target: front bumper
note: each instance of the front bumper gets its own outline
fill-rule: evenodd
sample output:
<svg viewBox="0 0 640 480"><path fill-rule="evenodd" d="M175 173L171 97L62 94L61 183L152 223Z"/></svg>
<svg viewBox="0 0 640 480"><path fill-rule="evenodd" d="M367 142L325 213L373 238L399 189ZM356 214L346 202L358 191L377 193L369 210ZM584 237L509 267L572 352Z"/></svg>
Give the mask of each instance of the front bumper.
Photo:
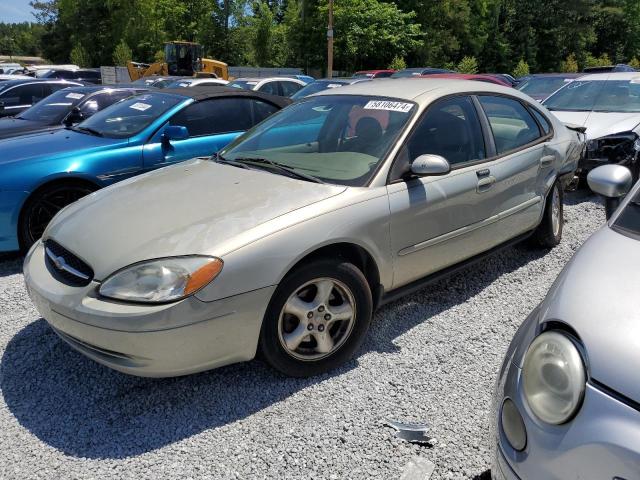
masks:
<svg viewBox="0 0 640 480"><path fill-rule="evenodd" d="M204 302L192 296L174 303L161 305L139 305L107 300L97 295L98 283L93 282L86 287L70 287L59 282L51 276L45 265L43 245L39 241L25 258L24 275L30 297L41 315L61 338L74 348L94 360L118 371L139 376L158 377L184 375L252 359L255 355L263 316L275 287L268 287L212 302Z"/></svg>
<svg viewBox="0 0 640 480"><path fill-rule="evenodd" d="M556 426L545 424L534 416L523 397L521 385L521 370L512 363L498 383L492 421L496 424L494 441L497 445L492 470L493 478L512 480L581 478L586 479L610 479L628 480L640 478L640 412L610 396L588 383L586 387L583 405L574 419L564 425ZM502 400L507 397L515 402L523 418L527 433L527 445L522 452L515 451L507 441L499 420Z"/></svg>

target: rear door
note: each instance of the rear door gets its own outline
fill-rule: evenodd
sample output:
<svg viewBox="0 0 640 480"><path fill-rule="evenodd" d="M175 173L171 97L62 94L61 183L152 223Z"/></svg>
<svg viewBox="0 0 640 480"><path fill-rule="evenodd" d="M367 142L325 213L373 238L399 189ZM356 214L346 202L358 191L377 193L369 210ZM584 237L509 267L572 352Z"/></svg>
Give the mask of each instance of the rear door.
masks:
<svg viewBox="0 0 640 480"><path fill-rule="evenodd" d="M162 136L164 127L160 128L144 147L144 158L145 168L154 168L200 156L209 156L221 149L243 132L268 115L271 110L276 111L277 107L255 99L243 97L232 97L211 99L191 104L173 116L166 125L186 127L189 132L189 138L182 140L165 141Z"/></svg>

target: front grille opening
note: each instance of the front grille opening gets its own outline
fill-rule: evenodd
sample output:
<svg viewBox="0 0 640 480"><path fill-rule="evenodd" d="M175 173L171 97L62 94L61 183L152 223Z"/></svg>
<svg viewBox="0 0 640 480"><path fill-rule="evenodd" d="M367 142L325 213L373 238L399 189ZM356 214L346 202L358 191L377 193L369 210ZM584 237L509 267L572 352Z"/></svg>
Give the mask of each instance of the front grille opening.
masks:
<svg viewBox="0 0 640 480"><path fill-rule="evenodd" d="M94 273L91 267L75 255L51 239L44 241L45 253L45 263L48 270L55 279L67 285L75 287L80 287L88 285L94 279Z"/></svg>

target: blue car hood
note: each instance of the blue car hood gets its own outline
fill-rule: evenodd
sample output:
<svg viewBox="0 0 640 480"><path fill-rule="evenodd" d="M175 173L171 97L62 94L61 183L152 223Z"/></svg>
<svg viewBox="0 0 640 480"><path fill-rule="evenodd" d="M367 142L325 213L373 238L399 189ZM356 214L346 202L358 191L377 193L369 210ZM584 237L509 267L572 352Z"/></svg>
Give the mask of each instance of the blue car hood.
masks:
<svg viewBox="0 0 640 480"><path fill-rule="evenodd" d="M0 165L37 158L44 156L50 159L54 156L62 157L73 154L84 153L95 150L108 149L120 144L126 145L129 139L118 139L106 138L77 132L66 129L51 132L22 136L15 138L0 140Z"/></svg>

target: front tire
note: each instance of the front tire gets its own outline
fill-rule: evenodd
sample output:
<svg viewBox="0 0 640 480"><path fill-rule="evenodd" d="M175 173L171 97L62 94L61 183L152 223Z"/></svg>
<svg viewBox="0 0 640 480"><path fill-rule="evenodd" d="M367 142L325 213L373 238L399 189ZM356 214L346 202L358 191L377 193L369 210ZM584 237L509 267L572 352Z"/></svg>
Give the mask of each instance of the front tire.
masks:
<svg viewBox="0 0 640 480"><path fill-rule="evenodd" d="M276 290L269 304L263 323L259 343L262 356L272 367L288 376L299 377L314 376L335 368L349 360L363 341L371 320L373 305L371 292L367 281L362 272L351 263L337 260L317 260L297 268L285 277Z"/></svg>
<svg viewBox="0 0 640 480"><path fill-rule="evenodd" d="M26 203L22 211L19 226L19 236L21 249L26 252L42 235L48 224L58 212L68 205L93 192L97 189L87 184L69 182L64 182L44 187L35 193Z"/></svg>
<svg viewBox="0 0 640 480"><path fill-rule="evenodd" d="M552 248L558 245L562 238L564 220L563 215L563 190L559 181L556 180L553 185L546 199L542 221L535 231L532 238L533 242L538 246L545 248Z"/></svg>

